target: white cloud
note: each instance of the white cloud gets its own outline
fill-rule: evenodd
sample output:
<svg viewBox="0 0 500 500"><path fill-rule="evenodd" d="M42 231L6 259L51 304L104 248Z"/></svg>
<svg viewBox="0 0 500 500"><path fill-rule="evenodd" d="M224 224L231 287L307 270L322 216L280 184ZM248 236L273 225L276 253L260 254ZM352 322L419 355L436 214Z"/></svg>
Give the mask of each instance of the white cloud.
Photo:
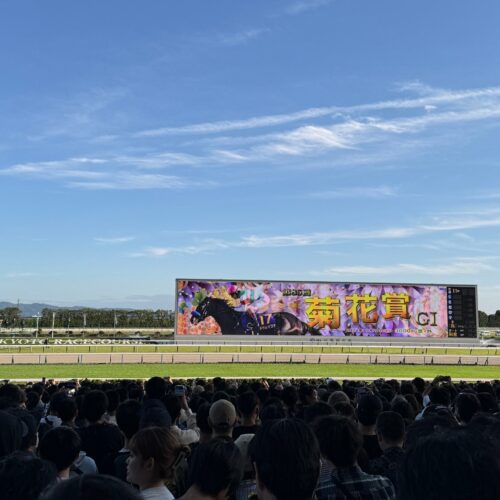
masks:
<svg viewBox="0 0 500 500"><path fill-rule="evenodd" d="M360 276L377 275L377 276L396 275L410 275L414 274L432 276L438 275L443 276L468 275L473 275L481 272L490 271L494 269L491 265L487 263L488 257L482 260L476 259L462 258L451 262L436 264L420 264L400 263L392 265L376 266L333 266L319 272L315 272L315 274L332 275L344 274Z"/></svg>
<svg viewBox="0 0 500 500"><path fill-rule="evenodd" d="M258 38L265 33L269 32L269 29L265 28L254 28L235 33L228 33L219 35L216 42L222 45L233 46L244 44L250 41Z"/></svg>
<svg viewBox="0 0 500 500"><path fill-rule="evenodd" d="M355 197L366 198L379 198L394 197L398 195L398 189L390 186L378 186L376 187L348 187L344 189L338 189L334 190L313 192L309 196L313 198L324 199L355 198Z"/></svg>
<svg viewBox="0 0 500 500"><path fill-rule="evenodd" d="M415 98L390 100L351 106L331 106L311 108L283 114L267 115L238 120L231 120L206 122L175 127L166 127L141 131L134 134L139 137L151 137L186 134L208 134L268 127L273 127L299 121L310 120L335 115L346 116L375 111L422 109L434 109L439 106L448 106L454 104L459 104L470 109L479 108L500 97L500 86L483 88L460 90L444 90L427 87L428 91L425 95ZM407 88L413 92L416 88Z"/></svg>
<svg viewBox="0 0 500 500"><path fill-rule="evenodd" d="M300 0L302 1L297 1L293 3L285 10L288 15L296 15L301 14L308 11L317 9L330 4L333 3L333 0Z"/></svg>
<svg viewBox="0 0 500 500"><path fill-rule="evenodd" d="M127 173L121 173L110 177L110 179L96 182L90 181L69 182L69 186L85 189L96 190L131 190L154 189L172 189L185 187L187 184L184 180L176 176Z"/></svg>
<svg viewBox="0 0 500 500"><path fill-rule="evenodd" d="M489 216L482 214L473 220L469 215L466 220L461 219L461 213L457 213L454 219L450 219L450 215L434 217L435 225L427 225L423 224L405 227L391 227L375 229L343 230L307 233L298 233L278 235L255 235L243 236L238 240L205 239L188 246L163 248L159 247L149 248L142 252L133 254L133 256L163 256L173 253L194 254L234 248L265 248L298 247L329 245L352 241L370 241L399 240L412 237L430 235L462 229L479 229L485 227L500 226L500 217L495 215L495 210L492 210ZM415 245L408 242L407 246L425 248L433 250L449 247L460 249L461 245L447 241L435 242L431 241L427 242L418 241ZM475 262L475 266L479 265L476 257L463 258L461 262ZM483 257L481 263L487 258Z"/></svg>

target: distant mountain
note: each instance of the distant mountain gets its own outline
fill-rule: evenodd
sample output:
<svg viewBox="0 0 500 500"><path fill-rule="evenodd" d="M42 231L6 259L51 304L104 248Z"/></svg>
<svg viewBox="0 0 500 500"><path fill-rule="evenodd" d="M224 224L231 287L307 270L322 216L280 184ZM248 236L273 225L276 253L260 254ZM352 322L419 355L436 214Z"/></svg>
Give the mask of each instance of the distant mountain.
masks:
<svg viewBox="0 0 500 500"><path fill-rule="evenodd" d="M24 304L22 303L0 302L0 309L11 307L19 307L21 311L21 315L24 317L30 317L39 314L44 308L55 309L61 309L61 307L56 306L47 304L39 303ZM72 307L66 307L63 309L80 309L80 306L74 306Z"/></svg>
<svg viewBox="0 0 500 500"><path fill-rule="evenodd" d="M29 304L19 303L20 304L3 301L0 301L0 310L9 307L19 307L21 311L21 316L26 317L37 315L45 308L57 310L58 309L75 309L73 310L88 308L108 310L113 309L119 310L124 309L128 310L135 309L167 309L162 307L157 304L152 304L144 303L144 307L138 307L137 304L125 304L130 306L125 308L123 304L121 307L101 307L97 304L84 306L58 306L42 303L33 303Z"/></svg>

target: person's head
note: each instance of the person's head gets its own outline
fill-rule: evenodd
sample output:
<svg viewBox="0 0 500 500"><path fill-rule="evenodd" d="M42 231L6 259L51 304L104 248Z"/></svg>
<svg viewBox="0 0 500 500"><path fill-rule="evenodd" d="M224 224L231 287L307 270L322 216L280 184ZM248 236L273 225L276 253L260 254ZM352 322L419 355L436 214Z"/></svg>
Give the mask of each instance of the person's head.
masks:
<svg viewBox="0 0 500 500"><path fill-rule="evenodd" d="M411 405L404 396L398 395L392 401L390 407L391 411L395 412L400 414L405 421L410 422L414 420L415 416L415 411Z"/></svg>
<svg viewBox="0 0 500 500"><path fill-rule="evenodd" d="M119 405L116 412L116 418L117 424L127 440L130 440L133 435L139 430L139 424L141 416L141 405L138 401L129 399Z"/></svg>
<svg viewBox="0 0 500 500"><path fill-rule="evenodd" d="M120 402L120 398L119 394L117 390L109 390L105 392L108 399L108 405L107 414L110 415L114 415Z"/></svg>
<svg viewBox="0 0 500 500"><path fill-rule="evenodd" d="M78 434L72 428L63 426L59 426L48 431L43 437L39 445L39 451L40 457L54 464L59 474L63 473L68 470L77 458L81 449L81 440Z"/></svg>
<svg viewBox="0 0 500 500"><path fill-rule="evenodd" d="M445 406L449 406L451 401L451 397L449 389L446 386L440 385L438 386L433 386L429 393L429 399L432 404Z"/></svg>
<svg viewBox="0 0 500 500"><path fill-rule="evenodd" d="M286 417L286 411L284 407L282 401L274 399L268 401L264 407L260 411L260 419L262 423L269 421L278 420L282 419Z"/></svg>
<svg viewBox="0 0 500 500"><path fill-rule="evenodd" d="M75 421L78 412L77 407L76 401L72 398L67 397L60 401L57 407L58 411L58 415L64 424L71 424Z"/></svg>
<svg viewBox="0 0 500 500"><path fill-rule="evenodd" d="M92 390L87 393L84 397L82 410L83 416L91 424L96 423L100 421L107 410L108 406L108 399L106 395L103 391L97 390Z"/></svg>
<svg viewBox="0 0 500 500"><path fill-rule="evenodd" d="M192 458L189 474L189 483L203 495L220 500L225 499L234 493L241 479L243 472L243 458L237 446L232 442L223 438L215 438L208 442L200 444L196 449Z"/></svg>
<svg viewBox="0 0 500 500"><path fill-rule="evenodd" d="M257 432L251 452L255 467L256 473L257 492L260 499L265 499L273 497L277 500L308 500L312 498L318 481L320 466L320 453L318 443L311 429L303 422L297 419L283 419L265 423Z"/></svg>
<svg viewBox="0 0 500 500"><path fill-rule="evenodd" d="M376 431L379 443L382 450L392 447L402 447L404 442L405 434L405 425L403 417L399 413L392 411L379 413L376 423Z"/></svg>
<svg viewBox="0 0 500 500"><path fill-rule="evenodd" d="M147 399L162 399L166 395L167 387L167 382L162 378L156 376L151 378L145 382L145 392Z"/></svg>
<svg viewBox="0 0 500 500"><path fill-rule="evenodd" d="M150 427L159 427L170 428L172 424L172 419L170 414L167 410L162 402L156 399L149 400L145 400L142 405L139 425L139 429Z"/></svg>
<svg viewBox="0 0 500 500"><path fill-rule="evenodd" d="M24 404L26 398L24 391L20 387L15 384L8 383L0 386L0 401L1 409L6 409L10 407L18 407Z"/></svg>
<svg viewBox="0 0 500 500"><path fill-rule="evenodd" d="M348 467L356 464L358 455L362 447L363 441L362 435L358 427L354 421L346 417L334 415L322 418L315 424L315 433L320 446L322 456L324 457L337 467Z"/></svg>
<svg viewBox="0 0 500 500"><path fill-rule="evenodd" d="M55 468L51 463L41 459L30 453L15 453L0 460L0 478L1 490L0 497L4 499L13 500L38 500L40 494L50 485L56 481L57 475Z"/></svg>
<svg viewBox="0 0 500 500"><path fill-rule="evenodd" d="M200 430L200 441L205 441L210 439L212 435L212 429L209 423L210 404L206 402L201 404L198 407L196 414L196 422L197 426Z"/></svg>
<svg viewBox="0 0 500 500"><path fill-rule="evenodd" d="M500 498L500 456L497 445L482 434L470 432L465 428L433 434L419 441L406 451L400 467L399 484L399 499L406 500L470 500L476 499L491 500Z"/></svg>
<svg viewBox="0 0 500 500"><path fill-rule="evenodd" d="M166 428L158 427L148 427L137 432L131 439L129 443L130 454L127 464L127 480L132 483L138 485L142 488L146 485L161 481L165 481L171 477L174 466L182 449L181 445L176 435Z"/></svg>
<svg viewBox="0 0 500 500"><path fill-rule="evenodd" d="M180 416L182 407L181 402L179 397L173 394L169 394L164 398L162 400L171 417L171 421L175 423Z"/></svg>
<svg viewBox="0 0 500 500"><path fill-rule="evenodd" d="M414 446L424 438L431 435L444 432L449 429L457 428L457 421L450 415L445 416L443 415L432 415L416 421L409 426L406 432L405 449L408 449Z"/></svg>
<svg viewBox="0 0 500 500"><path fill-rule="evenodd" d="M481 405L481 411L493 414L499 412L499 404L496 398L492 393L488 392L479 392L477 395Z"/></svg>
<svg viewBox="0 0 500 500"><path fill-rule="evenodd" d="M122 481L111 476L96 474L84 474L65 481L60 482L53 487L41 496L39 500L94 500L98 499L115 500L142 500L140 493Z"/></svg>
<svg viewBox="0 0 500 500"><path fill-rule="evenodd" d="M316 387L311 384L302 384L299 388L299 396L301 401L304 405L308 405L313 403L318 400L318 395Z"/></svg>
<svg viewBox="0 0 500 500"><path fill-rule="evenodd" d="M338 390L331 393L328 398L328 404L333 408L337 403L341 403L341 402L350 404L351 402L349 398L345 392Z"/></svg>
<svg viewBox="0 0 500 500"><path fill-rule="evenodd" d="M22 429L22 438L20 448L21 451L31 451L35 450L38 444L38 424L34 416L32 415L26 410L20 407L14 407L7 410L8 413L14 416L21 421Z"/></svg>
<svg viewBox="0 0 500 500"><path fill-rule="evenodd" d="M333 408L325 402L319 401L305 407L304 412L304 421L308 424L313 424L316 419L333 414Z"/></svg>
<svg viewBox="0 0 500 500"><path fill-rule="evenodd" d="M232 436L232 432L236 422L236 411L234 405L229 401L221 399L212 404L209 413L209 423L213 431L213 436Z"/></svg>
<svg viewBox="0 0 500 500"><path fill-rule="evenodd" d="M27 430L20 419L6 411L0 411L0 458L4 457L17 450L21 450L23 436Z"/></svg>
<svg viewBox="0 0 500 500"><path fill-rule="evenodd" d="M259 402L256 394L251 391L247 391L240 395L237 400L237 407L240 414L243 419L256 419L258 415L259 407Z"/></svg>
<svg viewBox="0 0 500 500"><path fill-rule="evenodd" d="M376 422L378 415L382 412L383 408L382 402L379 397L375 395L367 393L359 397L356 411L358 419L361 425L368 427L374 426Z"/></svg>
<svg viewBox="0 0 500 500"><path fill-rule="evenodd" d="M333 413L340 416L344 416L356 422L357 422L356 412L354 408L350 402L349 403L343 402L337 402L333 407Z"/></svg>
<svg viewBox="0 0 500 500"><path fill-rule="evenodd" d="M454 404L455 408L455 415L459 421L464 424L468 424L471 420L474 415L481 410L481 405L479 400L477 396L473 393L469 392L470 393L460 393L455 400Z"/></svg>

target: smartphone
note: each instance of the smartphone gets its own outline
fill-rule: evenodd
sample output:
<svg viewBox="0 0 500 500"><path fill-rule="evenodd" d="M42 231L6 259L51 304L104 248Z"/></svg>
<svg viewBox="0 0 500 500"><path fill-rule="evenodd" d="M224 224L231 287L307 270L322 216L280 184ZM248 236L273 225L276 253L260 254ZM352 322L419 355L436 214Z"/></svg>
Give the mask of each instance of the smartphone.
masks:
<svg viewBox="0 0 500 500"><path fill-rule="evenodd" d="M186 391L186 390L185 386L181 385L175 385L174 390L174 391L175 396L184 396Z"/></svg>

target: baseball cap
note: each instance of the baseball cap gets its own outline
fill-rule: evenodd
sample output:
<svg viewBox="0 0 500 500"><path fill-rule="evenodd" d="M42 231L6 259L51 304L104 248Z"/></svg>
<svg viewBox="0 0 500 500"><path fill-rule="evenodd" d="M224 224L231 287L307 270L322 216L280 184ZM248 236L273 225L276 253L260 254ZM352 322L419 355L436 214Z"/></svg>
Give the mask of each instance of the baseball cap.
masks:
<svg viewBox="0 0 500 500"><path fill-rule="evenodd" d="M234 405L229 401L221 399L212 404L209 411L209 421L212 428L219 428L226 429L233 426L236 421L236 411Z"/></svg>

